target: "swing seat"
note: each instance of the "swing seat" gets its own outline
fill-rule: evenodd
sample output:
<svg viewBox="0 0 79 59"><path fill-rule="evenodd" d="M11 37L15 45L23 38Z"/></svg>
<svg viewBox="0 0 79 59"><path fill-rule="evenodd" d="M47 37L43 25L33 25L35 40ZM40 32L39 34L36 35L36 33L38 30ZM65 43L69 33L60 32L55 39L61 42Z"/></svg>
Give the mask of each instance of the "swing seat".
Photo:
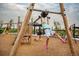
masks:
<svg viewBox="0 0 79 59"><path fill-rule="evenodd" d="M30 35L28 34L29 35L24 35L22 40L21 43L24 44L30 44L31 43L30 40Z"/></svg>

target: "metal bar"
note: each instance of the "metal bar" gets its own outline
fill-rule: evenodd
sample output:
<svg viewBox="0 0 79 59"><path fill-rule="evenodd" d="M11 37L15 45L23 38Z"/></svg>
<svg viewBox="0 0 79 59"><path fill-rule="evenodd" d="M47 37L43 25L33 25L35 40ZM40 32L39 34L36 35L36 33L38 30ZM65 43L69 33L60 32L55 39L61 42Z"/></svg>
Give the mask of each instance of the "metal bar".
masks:
<svg viewBox="0 0 79 59"><path fill-rule="evenodd" d="M41 17L40 16L32 23L36 23L36 21L38 21Z"/></svg>

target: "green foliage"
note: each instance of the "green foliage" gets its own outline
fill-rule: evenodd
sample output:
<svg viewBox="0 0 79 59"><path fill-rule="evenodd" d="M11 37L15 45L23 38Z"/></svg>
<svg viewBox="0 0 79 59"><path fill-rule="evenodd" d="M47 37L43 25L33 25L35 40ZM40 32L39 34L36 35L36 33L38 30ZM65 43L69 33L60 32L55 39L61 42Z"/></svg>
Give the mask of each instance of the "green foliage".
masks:
<svg viewBox="0 0 79 59"><path fill-rule="evenodd" d="M56 30L60 30L61 28L61 26L59 22L54 20L55 31Z"/></svg>
<svg viewBox="0 0 79 59"><path fill-rule="evenodd" d="M4 30L4 28L0 28L0 34L2 34Z"/></svg>
<svg viewBox="0 0 79 59"><path fill-rule="evenodd" d="M66 35L66 31L64 30L60 30L62 31L57 31L60 36L65 37Z"/></svg>
<svg viewBox="0 0 79 59"><path fill-rule="evenodd" d="M18 31L16 30L18 29L14 28L9 31L12 33L16 33ZM0 34L2 34L4 30L4 28L0 28Z"/></svg>
<svg viewBox="0 0 79 59"><path fill-rule="evenodd" d="M16 33L18 31L16 30L18 29L14 28L9 31L12 33Z"/></svg>

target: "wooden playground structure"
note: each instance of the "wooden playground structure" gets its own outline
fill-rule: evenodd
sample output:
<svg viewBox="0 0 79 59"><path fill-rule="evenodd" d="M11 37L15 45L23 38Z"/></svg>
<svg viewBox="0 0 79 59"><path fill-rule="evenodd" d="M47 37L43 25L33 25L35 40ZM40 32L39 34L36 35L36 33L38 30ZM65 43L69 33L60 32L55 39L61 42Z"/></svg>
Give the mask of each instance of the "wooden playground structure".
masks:
<svg viewBox="0 0 79 59"><path fill-rule="evenodd" d="M18 55L40 55L42 56L53 55L51 56L56 55L64 55L62 56L66 55L75 56L79 55L79 50L78 52L79 47L79 43L78 41L76 45L71 34L71 32L70 32L68 23L66 14L64 13L65 9L64 8L64 4L62 3L58 4L60 5L60 12L56 12L46 11L48 13L57 14L62 16L65 28L65 29L67 36L67 40L65 44L64 44L59 40L57 39L59 38L50 37L49 49L47 50L45 50L43 46L44 46L46 37L45 36L41 36L40 40L39 37L40 36L33 36L32 33L33 26L32 25L34 24L29 24L29 21L33 11L42 12L44 11L42 10L34 9L34 7L35 3L31 3L29 7L28 8L27 12L25 16L25 18L22 23L21 28L17 23L18 29L18 33L17 35L13 34L6 34L8 35L4 34L0 35L0 44L3 44L0 48L0 52L3 54L0 54L1 55L7 55L11 56L15 55L13 56ZM24 39L26 41L25 39L29 39L27 40L29 44L22 44L20 43L24 43ZM39 39L38 41L34 41L34 39ZM1 49L1 48L3 48L3 52ZM38 20L37 18L36 22ZM19 20L18 23L20 23ZM4 45L4 48L3 46Z"/></svg>

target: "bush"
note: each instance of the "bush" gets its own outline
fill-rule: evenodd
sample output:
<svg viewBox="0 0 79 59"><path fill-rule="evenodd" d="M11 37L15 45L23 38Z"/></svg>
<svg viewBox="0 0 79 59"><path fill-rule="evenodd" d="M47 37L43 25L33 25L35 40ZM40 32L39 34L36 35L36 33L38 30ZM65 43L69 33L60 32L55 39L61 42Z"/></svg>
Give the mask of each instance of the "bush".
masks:
<svg viewBox="0 0 79 59"><path fill-rule="evenodd" d="M3 28L0 28L0 34L2 34L4 30Z"/></svg>
<svg viewBox="0 0 79 59"><path fill-rule="evenodd" d="M17 32L17 29L14 28L10 30L10 32L15 33Z"/></svg>
<svg viewBox="0 0 79 59"><path fill-rule="evenodd" d="M58 32L60 36L61 36L65 37L66 35L66 31L64 30L62 31L60 31Z"/></svg>

